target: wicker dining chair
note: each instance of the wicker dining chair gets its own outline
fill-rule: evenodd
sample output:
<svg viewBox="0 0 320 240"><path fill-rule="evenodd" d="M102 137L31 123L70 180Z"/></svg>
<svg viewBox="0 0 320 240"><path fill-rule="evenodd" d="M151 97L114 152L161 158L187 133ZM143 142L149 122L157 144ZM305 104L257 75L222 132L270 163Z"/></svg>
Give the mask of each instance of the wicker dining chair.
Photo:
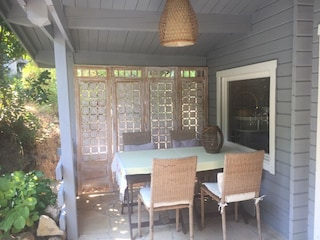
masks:
<svg viewBox="0 0 320 240"><path fill-rule="evenodd" d="M154 145L151 140L151 131L142 131L138 132L125 132L122 134L123 140L124 151L144 150L146 150L151 147L152 149L152 145L154 149Z"/></svg>
<svg viewBox="0 0 320 240"><path fill-rule="evenodd" d="M189 208L189 217L190 239L193 239L193 212L194 190L194 183L196 175L197 157L195 156L171 159L153 159L153 166L151 176L151 186L140 189L138 196L138 233L141 237L141 203L143 203L149 213L149 229L150 239L153 239L154 213L156 211L161 211L175 209L176 211L176 231L179 231L179 210L183 208Z"/></svg>
<svg viewBox="0 0 320 240"><path fill-rule="evenodd" d="M196 138L196 133L194 129L185 129L181 130L172 130L170 131L171 143L171 147L174 148L183 147L187 147L198 146L199 144L198 140Z"/></svg>
<svg viewBox="0 0 320 240"><path fill-rule="evenodd" d="M139 132L125 132L122 134L123 140L123 147L124 151L128 151L147 150L154 149L155 147L154 143L151 140L151 131L141 131ZM124 199L122 205L121 213L123 214L124 210L124 206L126 205L128 206L128 210L130 209L129 205L129 198L132 204L133 200L133 188L134 184L139 184L144 183L139 180L138 178L136 181L132 180L129 185L129 190L127 187L125 190Z"/></svg>
<svg viewBox="0 0 320 240"><path fill-rule="evenodd" d="M238 222L238 202L249 200L254 200L256 212L257 225L259 234L259 239L262 239L260 219L260 210L259 203L263 198L265 196L259 196L262 175L264 155L264 150L247 153L230 153L225 155L224 166L223 173L218 174L218 181L215 183L210 182L202 183L201 190L201 219L202 229L204 226L204 196L208 195L214 200L218 202L220 212L222 216L222 221L223 239L226 240L226 214L225 208L228 203L235 203L235 218Z"/></svg>

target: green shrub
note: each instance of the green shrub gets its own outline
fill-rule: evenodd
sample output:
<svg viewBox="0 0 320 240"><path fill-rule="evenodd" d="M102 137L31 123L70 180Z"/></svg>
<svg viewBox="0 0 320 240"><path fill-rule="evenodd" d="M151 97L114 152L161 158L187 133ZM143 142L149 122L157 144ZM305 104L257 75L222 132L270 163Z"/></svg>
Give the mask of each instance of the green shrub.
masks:
<svg viewBox="0 0 320 240"><path fill-rule="evenodd" d="M56 194L52 191L51 187L52 180L46 178L42 172L38 171L34 171L27 173L20 171L15 171L15 172L1 176L0 181L0 240L12 233L18 233L26 229L34 226L39 221L39 217L43 214L47 206L56 204Z"/></svg>

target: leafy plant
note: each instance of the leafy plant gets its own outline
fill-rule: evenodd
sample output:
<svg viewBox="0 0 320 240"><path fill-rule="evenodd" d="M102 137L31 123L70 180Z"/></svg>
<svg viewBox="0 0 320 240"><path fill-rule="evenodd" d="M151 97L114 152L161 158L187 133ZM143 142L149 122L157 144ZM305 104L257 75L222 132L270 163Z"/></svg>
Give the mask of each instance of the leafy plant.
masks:
<svg viewBox="0 0 320 240"><path fill-rule="evenodd" d="M18 233L25 229L33 226L38 221L40 216L43 214L47 206L56 204L56 195L50 187L52 180L45 178L43 173L39 171L34 171L27 173L20 171L16 171L12 173L3 175L0 179L0 238L8 236L11 233Z"/></svg>
<svg viewBox="0 0 320 240"><path fill-rule="evenodd" d="M7 79L0 80L1 84L0 85L0 133L6 138L10 140L15 142L21 148L22 152L26 150L30 151L33 147L35 143L37 133L40 127L39 121L33 113L26 111L24 106L26 98L23 97L21 88L18 81L14 81L7 78Z"/></svg>

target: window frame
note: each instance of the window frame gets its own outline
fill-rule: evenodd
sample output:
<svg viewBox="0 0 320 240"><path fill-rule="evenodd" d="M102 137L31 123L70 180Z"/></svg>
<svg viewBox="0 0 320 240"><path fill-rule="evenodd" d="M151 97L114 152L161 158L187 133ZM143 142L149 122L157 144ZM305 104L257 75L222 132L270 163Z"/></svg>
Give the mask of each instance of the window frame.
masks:
<svg viewBox="0 0 320 240"><path fill-rule="evenodd" d="M216 75L217 79L217 123L222 130L225 136L228 136L228 83L231 81L235 81L248 80L252 79L270 77L269 104L269 154L265 153L264 164L264 169L268 171L272 174L275 174L275 129L276 121L275 123L276 103L276 78L277 60L272 60L265 62L238 67L220 71L217 71ZM224 143L235 147L247 152L254 151L256 149L249 148L239 144L229 141L226 138Z"/></svg>

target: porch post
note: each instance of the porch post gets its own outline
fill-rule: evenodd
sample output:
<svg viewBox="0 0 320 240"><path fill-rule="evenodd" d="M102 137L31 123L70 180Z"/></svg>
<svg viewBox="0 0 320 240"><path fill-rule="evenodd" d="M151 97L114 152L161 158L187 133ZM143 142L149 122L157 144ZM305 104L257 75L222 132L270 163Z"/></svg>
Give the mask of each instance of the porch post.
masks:
<svg viewBox="0 0 320 240"><path fill-rule="evenodd" d="M314 218L314 222L313 226L314 232L314 239L316 240L320 240L320 230L319 226L320 220L320 90L319 86L320 82L320 60L318 62L318 89L317 110L317 128L316 149L316 160L315 181L315 193ZM318 25L318 36L319 46L318 59L320 59L320 29L320 25Z"/></svg>
<svg viewBox="0 0 320 240"><path fill-rule="evenodd" d="M68 64L72 60L68 60L66 47L66 43L60 32L56 32L54 39L54 46L55 62L57 82L58 101L59 111L60 134L61 146L61 156L60 160L62 164L62 168L65 210L66 214L66 222L67 240L74 240L78 239L77 207L76 204L76 192L75 169L72 140L71 118L70 113L72 110L71 105L71 99L69 93L69 86L68 82L73 80L68 78Z"/></svg>

